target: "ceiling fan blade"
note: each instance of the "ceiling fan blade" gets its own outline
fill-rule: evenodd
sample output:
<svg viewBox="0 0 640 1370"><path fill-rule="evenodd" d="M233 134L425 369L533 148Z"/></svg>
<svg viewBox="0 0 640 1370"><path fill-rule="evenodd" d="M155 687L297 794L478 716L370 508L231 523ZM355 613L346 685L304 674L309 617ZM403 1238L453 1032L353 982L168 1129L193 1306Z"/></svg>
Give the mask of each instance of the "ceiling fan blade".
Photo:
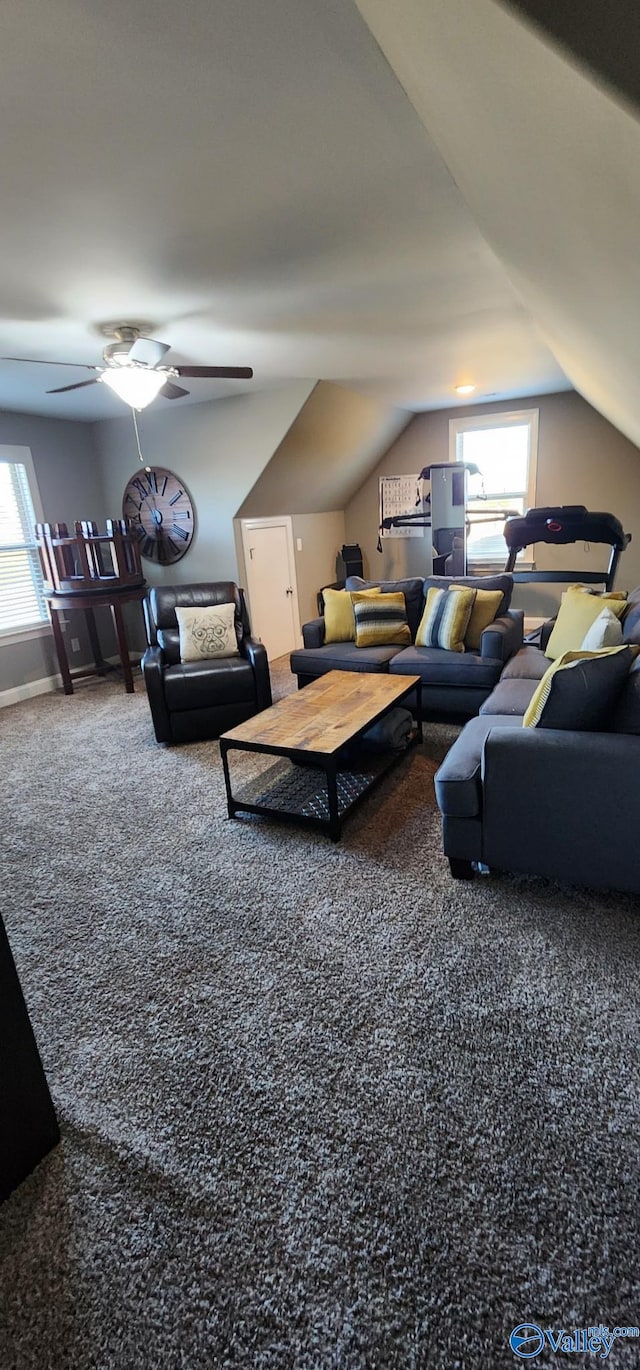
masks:
<svg viewBox="0 0 640 1370"><path fill-rule="evenodd" d="M249 367L218 367L196 366L177 366L173 368L180 377L194 378L249 379L253 377L253 370Z"/></svg>
<svg viewBox="0 0 640 1370"><path fill-rule="evenodd" d="M169 399L177 399L189 394L190 392L183 388L174 384L174 383L168 380L159 391L159 395Z"/></svg>
<svg viewBox="0 0 640 1370"><path fill-rule="evenodd" d="M155 367L162 359L169 349L169 345L150 338L138 337L133 344L128 353L128 360L149 366L151 368Z"/></svg>
<svg viewBox="0 0 640 1370"><path fill-rule="evenodd" d="M73 384L47 391L46 393L49 394L63 393L88 386L98 383L98 378L92 378L90 380Z"/></svg>
<svg viewBox="0 0 640 1370"><path fill-rule="evenodd" d="M12 361L30 364L42 364L52 366L72 366L78 369L100 370L99 366L79 363L72 363L60 361L39 359L29 359L14 357L1 357L0 361Z"/></svg>

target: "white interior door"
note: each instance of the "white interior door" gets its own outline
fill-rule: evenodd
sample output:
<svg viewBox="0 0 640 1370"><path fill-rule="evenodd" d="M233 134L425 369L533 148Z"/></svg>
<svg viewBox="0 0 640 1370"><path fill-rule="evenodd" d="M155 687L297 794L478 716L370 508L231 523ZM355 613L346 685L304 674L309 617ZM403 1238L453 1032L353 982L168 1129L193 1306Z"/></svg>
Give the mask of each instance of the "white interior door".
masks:
<svg viewBox="0 0 640 1370"><path fill-rule="evenodd" d="M242 520L242 534L252 634L263 642L270 660L289 653L300 644L300 632L291 523L288 518L274 519Z"/></svg>

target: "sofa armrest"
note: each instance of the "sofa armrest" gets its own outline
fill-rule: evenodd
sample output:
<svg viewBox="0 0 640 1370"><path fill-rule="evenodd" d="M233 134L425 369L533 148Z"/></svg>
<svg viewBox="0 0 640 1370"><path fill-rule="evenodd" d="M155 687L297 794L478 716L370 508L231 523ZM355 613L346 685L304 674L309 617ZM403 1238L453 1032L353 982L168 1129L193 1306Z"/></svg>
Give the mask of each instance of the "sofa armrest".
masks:
<svg viewBox="0 0 640 1370"><path fill-rule="evenodd" d="M324 645L325 633L325 622L324 617L318 617L302 626L303 643L305 648L318 648Z"/></svg>
<svg viewBox="0 0 640 1370"><path fill-rule="evenodd" d="M544 622L541 627L540 631L539 646L543 653L545 652L547 645L556 622L556 618L555 617Z"/></svg>
<svg viewBox="0 0 640 1370"><path fill-rule="evenodd" d="M523 646L524 618L524 612L509 610L507 613L495 619L491 625L482 632L481 637L480 653L483 658L498 659L505 663Z"/></svg>
<svg viewBox="0 0 640 1370"><path fill-rule="evenodd" d="M266 650L263 644L248 636L242 639L240 646L240 652L250 663L255 674L258 710L261 711L271 706L272 702L272 697L268 659Z"/></svg>
<svg viewBox="0 0 640 1370"><path fill-rule="evenodd" d="M151 712L155 735L158 742L167 743L172 741L170 720L165 701L164 693L163 676L166 663L162 649L157 645L149 646L142 657L141 666Z"/></svg>
<svg viewBox="0 0 640 1370"><path fill-rule="evenodd" d="M640 736L543 729L491 729L485 741L482 764L483 860L499 868L536 873L561 880L640 891L640 860L637 853L638 771L640 764Z"/></svg>

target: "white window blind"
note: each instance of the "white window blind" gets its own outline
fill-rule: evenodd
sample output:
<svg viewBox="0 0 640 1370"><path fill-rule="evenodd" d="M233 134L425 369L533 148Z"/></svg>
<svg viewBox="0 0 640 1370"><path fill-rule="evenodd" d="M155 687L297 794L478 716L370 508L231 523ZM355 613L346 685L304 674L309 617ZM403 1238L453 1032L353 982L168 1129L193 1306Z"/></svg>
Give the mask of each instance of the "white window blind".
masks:
<svg viewBox="0 0 640 1370"><path fill-rule="evenodd" d="M19 629L36 626L48 620L43 591L43 578L35 537L36 516L30 489L27 470L23 464L0 460L0 634L14 632Z"/></svg>
<svg viewBox="0 0 640 1370"><path fill-rule="evenodd" d="M521 515L535 505L535 475L536 471L538 410L529 410L452 420L450 424L451 459L476 463L481 476L470 476L467 509L471 516L467 541L468 560L473 563L504 565L507 556L503 517L487 518L491 511L510 511ZM474 523L474 514L484 516Z"/></svg>

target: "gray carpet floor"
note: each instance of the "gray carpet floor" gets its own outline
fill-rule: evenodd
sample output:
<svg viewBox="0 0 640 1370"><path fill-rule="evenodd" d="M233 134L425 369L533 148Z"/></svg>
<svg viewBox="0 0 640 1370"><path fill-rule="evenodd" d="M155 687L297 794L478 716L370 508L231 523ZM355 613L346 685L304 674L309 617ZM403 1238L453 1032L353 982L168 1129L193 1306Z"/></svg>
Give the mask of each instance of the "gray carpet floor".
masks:
<svg viewBox="0 0 640 1370"><path fill-rule="evenodd" d="M432 777L456 730L436 724L347 823L340 846L319 834L258 819L227 820L217 743L158 748L141 686L131 698L114 683L94 682L71 697L44 696L0 713L3 790L3 912L62 1129L62 1143L0 1210L0 1370L193 1370L197 1367L255 1367L259 1370L472 1370L521 1364L507 1347L510 1330L524 1320L555 1328L640 1322L638 1163L639 899L509 876L454 883L442 855ZM608 1363L616 1367L638 1366L639 1343L618 1341ZM595 1364L594 1355L543 1356L535 1364Z"/></svg>

